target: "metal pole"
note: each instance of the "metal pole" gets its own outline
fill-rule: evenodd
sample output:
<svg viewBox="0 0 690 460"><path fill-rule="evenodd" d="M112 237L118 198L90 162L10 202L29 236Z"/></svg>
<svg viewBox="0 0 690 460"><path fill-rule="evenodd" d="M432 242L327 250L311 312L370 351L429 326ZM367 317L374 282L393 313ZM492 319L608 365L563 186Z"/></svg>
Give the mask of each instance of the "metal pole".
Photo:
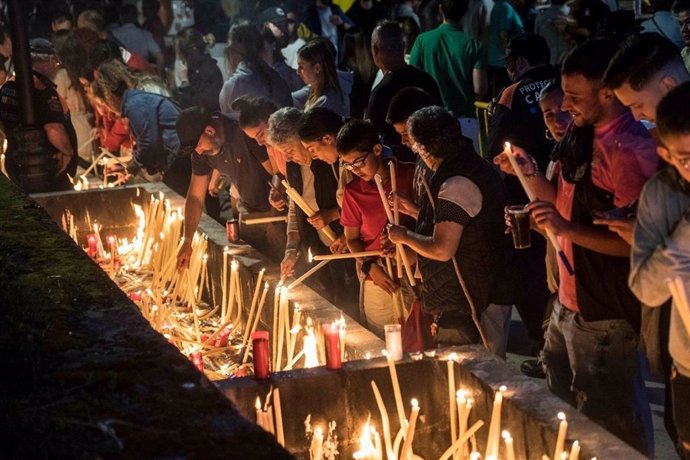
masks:
<svg viewBox="0 0 690 460"><path fill-rule="evenodd" d="M36 126L36 111L33 94L34 88L32 66L27 29L20 0L8 0L8 18L10 23L18 107L20 114L21 123L13 132L16 142L15 160L19 166L19 180L21 188L27 193L39 193L53 191L56 183L55 176L57 163L53 157L55 149L50 143L42 126Z"/></svg>

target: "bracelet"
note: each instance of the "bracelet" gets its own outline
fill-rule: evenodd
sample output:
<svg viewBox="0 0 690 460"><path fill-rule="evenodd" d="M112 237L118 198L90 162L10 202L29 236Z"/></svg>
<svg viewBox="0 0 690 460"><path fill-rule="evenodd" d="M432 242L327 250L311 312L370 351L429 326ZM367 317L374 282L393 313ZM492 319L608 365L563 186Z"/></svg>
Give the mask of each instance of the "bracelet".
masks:
<svg viewBox="0 0 690 460"><path fill-rule="evenodd" d="M531 179L538 176L540 172L537 162L533 156L529 155L528 154L528 158L532 163L534 170L535 171L531 174L525 174L526 179Z"/></svg>

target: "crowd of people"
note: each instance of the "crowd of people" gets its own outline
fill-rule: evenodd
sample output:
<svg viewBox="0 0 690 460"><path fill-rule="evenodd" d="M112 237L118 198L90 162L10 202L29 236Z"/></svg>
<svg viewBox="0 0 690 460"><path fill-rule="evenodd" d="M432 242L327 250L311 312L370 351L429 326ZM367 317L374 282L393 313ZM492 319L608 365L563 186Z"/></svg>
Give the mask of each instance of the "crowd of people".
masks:
<svg viewBox="0 0 690 460"><path fill-rule="evenodd" d="M51 27L34 27L30 44L37 121L44 129L55 159L52 190L70 189L80 160L88 160L98 146L122 157L124 165L105 172L124 179L161 180L186 198L184 240L177 260L181 270L188 264L193 236L203 211L223 222L229 216L284 216L284 221L242 228L242 236L279 263L283 277L303 273L310 265L307 254L378 251L382 254L339 261L316 273L313 281L323 295L379 336L396 318L396 303L427 328L408 329L415 342L454 345L481 343L504 358L513 305L517 309L539 358L522 363L525 374L544 377L554 393L645 454L654 456L651 414L644 387L645 360L666 378L665 426L681 457L690 459L690 332L664 280L690 275L690 1L652 0L653 14L642 22L610 0L555 0L537 10L533 2L514 0L355 1L346 12L329 0L236 2L235 8L199 8L196 24L171 34L171 1L143 0L141 12L132 3L113 9L112 2L67 2L53 9ZM0 24L1 56L0 120L7 140L6 173L20 184L22 159L17 147L21 121L8 26ZM531 216L531 247L517 250L506 227L507 205L518 205ZM316 213L310 215L287 195L284 180ZM475 107L489 100L487 133L483 132ZM211 57L209 49L225 41L222 63ZM386 207L399 210L399 218L390 219Z"/></svg>

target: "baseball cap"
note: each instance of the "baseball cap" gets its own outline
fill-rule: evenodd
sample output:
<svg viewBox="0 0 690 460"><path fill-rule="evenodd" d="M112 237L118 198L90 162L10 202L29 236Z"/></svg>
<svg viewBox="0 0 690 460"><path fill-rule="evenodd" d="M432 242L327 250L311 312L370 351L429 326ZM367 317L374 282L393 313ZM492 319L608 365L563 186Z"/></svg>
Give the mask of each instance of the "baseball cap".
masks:
<svg viewBox="0 0 690 460"><path fill-rule="evenodd" d="M509 56L514 57L524 57L530 64L535 65L539 63L548 63L550 59L550 49L545 39L541 35L524 33L511 38L507 45L505 59Z"/></svg>
<svg viewBox="0 0 690 460"><path fill-rule="evenodd" d="M200 138L206 127L213 124L213 114L202 107L194 106L181 111L176 121L175 127L180 142L181 152L189 151L197 145Z"/></svg>
<svg viewBox="0 0 690 460"><path fill-rule="evenodd" d="M57 54L54 45L49 40L42 38L34 38L29 41L29 47L31 53L48 55L52 55Z"/></svg>
<svg viewBox="0 0 690 460"><path fill-rule="evenodd" d="M266 23L279 23L284 21L288 21L288 17L283 9L279 7L272 7L264 10L256 17L254 22L258 25L262 25Z"/></svg>

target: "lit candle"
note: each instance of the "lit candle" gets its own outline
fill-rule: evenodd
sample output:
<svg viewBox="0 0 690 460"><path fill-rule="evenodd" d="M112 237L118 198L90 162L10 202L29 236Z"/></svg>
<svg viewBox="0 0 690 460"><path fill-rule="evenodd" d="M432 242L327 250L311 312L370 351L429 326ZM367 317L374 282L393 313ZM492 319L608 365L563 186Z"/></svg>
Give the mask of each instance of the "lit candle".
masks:
<svg viewBox="0 0 690 460"><path fill-rule="evenodd" d="M565 414L562 412L558 412L558 419L560 420L558 434L553 456L553 459L556 460L560 459L560 457L565 448L565 443L568 426Z"/></svg>
<svg viewBox="0 0 690 460"><path fill-rule="evenodd" d="M403 359L403 355L401 331L401 324L388 324L384 326L386 351L390 355L395 362Z"/></svg>
<svg viewBox="0 0 690 460"><path fill-rule="evenodd" d="M575 440L572 445L569 457L569 460L579 460L580 446L580 445L579 441Z"/></svg>
<svg viewBox="0 0 690 460"><path fill-rule="evenodd" d="M323 456L322 448L323 442L323 434L321 428L315 428L313 435L311 444L310 449L310 460L322 460Z"/></svg>
<svg viewBox="0 0 690 460"><path fill-rule="evenodd" d="M326 367L330 370L336 370L341 369L342 365L341 356L341 349L340 336L338 322L335 321L331 323L322 325L322 331L325 339L326 353Z"/></svg>
<svg viewBox="0 0 690 460"><path fill-rule="evenodd" d="M504 430L502 434L506 449L506 460L515 460L515 455L514 448L513 439L509 432Z"/></svg>
<svg viewBox="0 0 690 460"><path fill-rule="evenodd" d="M458 390L456 393L456 404L458 412L458 438L462 438L467 429L467 425L469 413L471 408L471 400L466 397L466 392L463 390ZM466 456L464 443L460 448L460 456L465 459Z"/></svg>
<svg viewBox="0 0 690 460"><path fill-rule="evenodd" d="M412 409L410 417L405 436L405 441L401 453L400 460L408 460L411 454L412 448L412 441L413 441L417 418L420 410L417 399L412 399L411 403L412 405Z"/></svg>
<svg viewBox="0 0 690 460"><path fill-rule="evenodd" d="M452 353L447 361L448 383L449 408L451 443L452 445L457 439L457 419L456 396L454 363L457 358L457 353Z"/></svg>
<svg viewBox="0 0 690 460"><path fill-rule="evenodd" d="M90 257L95 258L97 254L97 240L95 235L90 233L87 237L88 250L87 253Z"/></svg>
<svg viewBox="0 0 690 460"><path fill-rule="evenodd" d="M501 386L496 393L493 406L487 441L487 447L485 457L493 456L498 457L498 451L501 427L501 412L503 397L503 392L505 392L507 388L505 386Z"/></svg>

